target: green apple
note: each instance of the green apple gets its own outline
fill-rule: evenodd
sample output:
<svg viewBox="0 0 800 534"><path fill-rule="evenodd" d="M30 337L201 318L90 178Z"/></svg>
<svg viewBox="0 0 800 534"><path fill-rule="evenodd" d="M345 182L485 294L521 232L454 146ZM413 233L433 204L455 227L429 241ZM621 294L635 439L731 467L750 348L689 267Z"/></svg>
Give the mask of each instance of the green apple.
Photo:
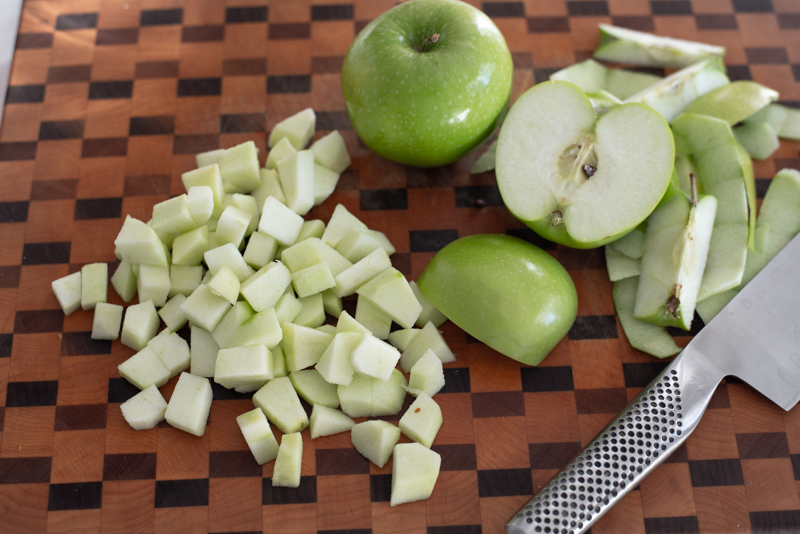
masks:
<svg viewBox="0 0 800 534"><path fill-rule="evenodd" d="M575 320L577 309L577 291L567 271L551 256L534 245L510 236L486 234L460 238L441 249L424 269L417 282L420 289L427 299L448 318L469 334L505 355L526 364L537 365L567 333Z"/></svg>
<svg viewBox="0 0 800 534"><path fill-rule="evenodd" d="M778 93L772 89L751 81L737 81L718 88L699 97L686 108L686 112L713 116L724 120L732 126L746 119L770 104L778 98Z"/></svg>
<svg viewBox="0 0 800 534"><path fill-rule="evenodd" d="M621 69L615 69L607 67L592 59L588 59L553 73L548 79L566 81L573 83L586 93L593 93L606 92L619 99L624 99L660 81L660 77L650 74Z"/></svg>
<svg viewBox="0 0 800 534"><path fill-rule="evenodd" d="M375 19L359 33L345 56L341 76L347 111L354 128L365 144L380 155L401 163L423 167L440 166L454 161L484 141L494 130L510 99L513 71L511 55L500 31L484 13L466 3L455 0L415 0L395 6Z"/></svg>
<svg viewBox="0 0 800 534"><path fill-rule="evenodd" d="M598 118L588 97L576 86L568 82L549 81L537 85L523 94L509 111L499 134L496 161L497 184L504 201L510 212L545 239L576 248L593 248L615 240L639 225L656 207L669 186L674 160L674 141L668 125L660 115L648 106L637 104L618 105Z"/></svg>

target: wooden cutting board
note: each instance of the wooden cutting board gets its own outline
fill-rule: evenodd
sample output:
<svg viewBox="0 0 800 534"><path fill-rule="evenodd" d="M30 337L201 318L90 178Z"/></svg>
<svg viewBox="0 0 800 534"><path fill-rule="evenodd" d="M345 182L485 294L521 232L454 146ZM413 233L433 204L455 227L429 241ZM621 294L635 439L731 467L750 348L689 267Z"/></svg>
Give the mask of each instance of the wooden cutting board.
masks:
<svg viewBox="0 0 800 534"><path fill-rule="evenodd" d="M427 532L431 534L492 533L585 444L666 364L630 348L616 319L602 250L578 251L538 241L502 207L493 172L470 176L473 155L445 168L421 170L390 163L365 149L349 125L340 88L341 61L356 33L395 1L139 0L27 0L24 6L0 137L0 532ZM454 238L482 232L506 233L532 240L548 249L569 271L579 291L579 317L568 335L538 368L525 367L499 355L448 322L442 329L458 360L446 367L447 388L436 397L446 420L433 446L443 457L442 471L429 501L389 507L390 465L378 470L354 451L346 434L311 441L304 431L303 484L296 490L271 488L272 463L261 468L253 461L234 419L253 405L248 397L217 388L207 431L200 439L164 425L150 431L134 432L124 422L118 405L136 392L115 370L133 351L119 344L90 340L92 313L61 314L49 283L89 262L115 262L112 242L126 214L148 220L153 204L183 191L179 175L193 166L195 153L254 139L266 155L265 134L281 119L309 105L318 112L318 134L341 129L354 161L331 198L308 216L326 221L340 202L371 227L385 232L397 248L393 265L415 280L434 253ZM800 532L800 411L783 412L741 382L729 380L720 387L698 429L681 449L592 528L593 533ZM514 97L557 69L588 57L598 41L597 23L609 22L678 37L725 45L731 78L756 80L781 92L781 101L800 102L800 4L795 0L546 0L473 3L490 15L505 35L515 60ZM800 168L799 143L783 142L773 159L755 164L760 196L778 168ZM162 389L168 398L175 380ZM121 302L111 289L110 302ZM683 346L691 336L676 337Z"/></svg>

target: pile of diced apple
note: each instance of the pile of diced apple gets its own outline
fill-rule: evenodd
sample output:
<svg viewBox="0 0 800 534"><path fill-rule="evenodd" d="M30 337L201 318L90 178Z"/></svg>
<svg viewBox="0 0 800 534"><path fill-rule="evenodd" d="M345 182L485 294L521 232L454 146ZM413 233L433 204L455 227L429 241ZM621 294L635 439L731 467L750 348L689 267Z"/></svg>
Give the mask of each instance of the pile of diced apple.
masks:
<svg viewBox="0 0 800 534"><path fill-rule="evenodd" d="M261 169L255 142L196 155L198 168L182 175L187 192L155 205L149 222L127 217L114 243L120 263L110 282L124 302L129 303L138 295L139 303L124 307L107 303L107 264L93 264L52 283L63 312L95 308L92 339L117 339L138 352L118 366L120 375L142 391L120 406L124 417L134 429L150 429L165 420L172 426L201 437L205 430L213 397L211 383L251 395L255 409L236 418L244 437L259 465L275 460L273 486L299 486L302 454L301 431L310 426L311 439L350 430L355 449L381 467L395 453L391 505L428 498L438 476L440 456L430 448L442 423L441 409L432 398L444 385L443 364L456 360L438 328L446 320L390 262L395 249L384 233L369 228L342 205L337 205L328 223L303 217L330 196L350 160L342 137L336 130L306 147L315 133L315 113L309 108L279 123L270 134L266 166ZM399 415L408 392L416 398L397 426L379 419L355 423L354 418ZM179 375L168 403L158 388ZM356 299L355 317L344 310L344 298ZM190 343L176 332L189 323ZM401 433L421 446L399 443ZM284 433L279 445L271 423ZM300 399L313 407L309 417Z"/></svg>

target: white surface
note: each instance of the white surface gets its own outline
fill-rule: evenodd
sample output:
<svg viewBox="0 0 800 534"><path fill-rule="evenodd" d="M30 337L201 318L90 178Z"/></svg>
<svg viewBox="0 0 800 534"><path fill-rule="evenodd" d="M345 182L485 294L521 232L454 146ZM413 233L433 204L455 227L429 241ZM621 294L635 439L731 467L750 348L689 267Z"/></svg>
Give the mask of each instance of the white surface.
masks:
<svg viewBox="0 0 800 534"><path fill-rule="evenodd" d="M2 117L12 63L23 0L0 0L0 101L2 104L0 107L0 126L2 123Z"/></svg>

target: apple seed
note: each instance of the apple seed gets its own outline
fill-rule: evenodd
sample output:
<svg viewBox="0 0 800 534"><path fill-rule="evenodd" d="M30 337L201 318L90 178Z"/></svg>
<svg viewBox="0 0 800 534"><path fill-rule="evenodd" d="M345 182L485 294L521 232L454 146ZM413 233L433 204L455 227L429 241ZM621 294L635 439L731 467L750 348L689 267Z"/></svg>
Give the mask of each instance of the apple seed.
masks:
<svg viewBox="0 0 800 534"><path fill-rule="evenodd" d="M584 164L583 167L583 171L586 175L589 179L590 178L596 173L597 169L597 168L593 166L588 164Z"/></svg>

